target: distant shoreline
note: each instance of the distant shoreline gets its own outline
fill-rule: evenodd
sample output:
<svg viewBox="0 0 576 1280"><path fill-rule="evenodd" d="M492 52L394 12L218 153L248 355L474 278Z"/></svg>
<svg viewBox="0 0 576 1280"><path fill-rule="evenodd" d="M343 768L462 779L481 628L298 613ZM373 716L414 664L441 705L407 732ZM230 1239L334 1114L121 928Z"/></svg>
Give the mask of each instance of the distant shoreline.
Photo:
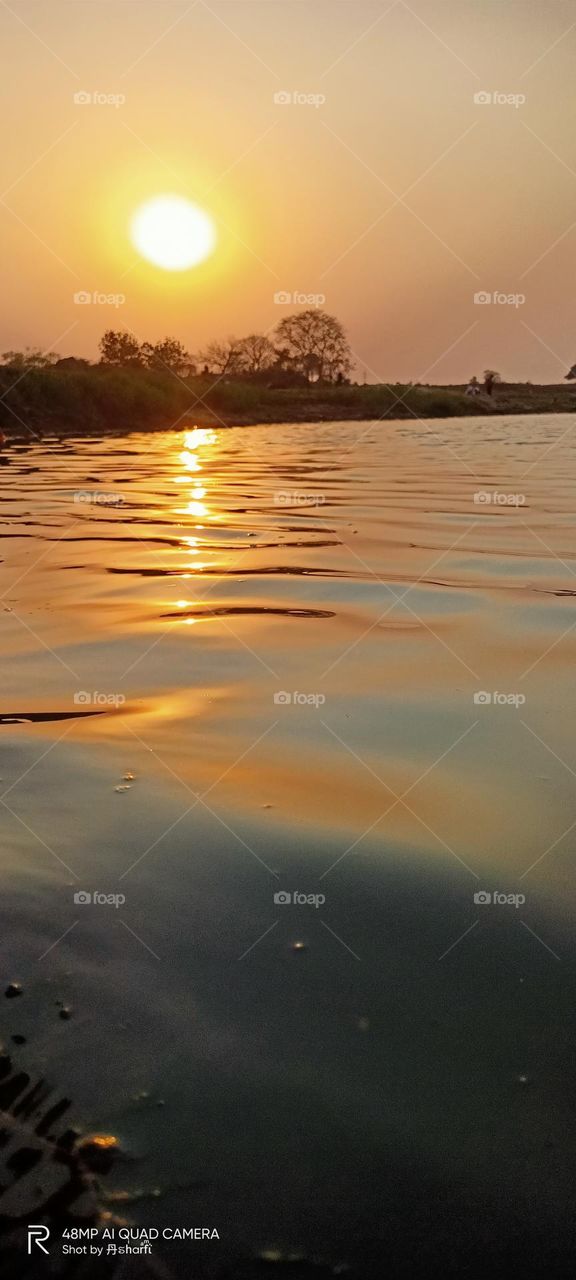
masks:
<svg viewBox="0 0 576 1280"><path fill-rule="evenodd" d="M34 433L106 433L130 430L164 430L199 426L228 427L262 424L340 421L376 421L478 416L567 413L576 412L576 385L498 384L493 395L466 396L464 386L376 385L321 385L275 386L266 381L210 376L181 378L166 372L97 365L80 369L0 369L0 427L8 438Z"/></svg>

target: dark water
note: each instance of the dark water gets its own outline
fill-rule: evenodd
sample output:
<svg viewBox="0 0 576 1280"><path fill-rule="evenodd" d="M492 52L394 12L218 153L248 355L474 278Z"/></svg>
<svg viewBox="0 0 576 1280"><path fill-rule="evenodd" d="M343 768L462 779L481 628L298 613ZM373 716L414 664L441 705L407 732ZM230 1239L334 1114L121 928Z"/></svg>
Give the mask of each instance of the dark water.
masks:
<svg viewBox="0 0 576 1280"><path fill-rule="evenodd" d="M574 848L576 825L573 670L576 645L576 421L564 416L449 422L268 427L31 443L1 455L0 571L2 680L0 705L1 949L3 981L20 980L24 996L2 1006L3 1035L25 1034L22 1062L70 1093L83 1126L117 1133L129 1158L115 1173L112 1185L147 1195L125 1212L140 1225L217 1226L221 1242L160 1251L172 1270L198 1276L240 1275L238 1258L302 1256L353 1276L473 1274L480 1258L488 1275L523 1256L525 1274L561 1273L572 1244L575 1114L574 1033ZM125 903L73 901L78 893L125 896ZM72 1008L70 1021L58 1019L57 1000ZM278 892L305 899L274 902Z"/></svg>

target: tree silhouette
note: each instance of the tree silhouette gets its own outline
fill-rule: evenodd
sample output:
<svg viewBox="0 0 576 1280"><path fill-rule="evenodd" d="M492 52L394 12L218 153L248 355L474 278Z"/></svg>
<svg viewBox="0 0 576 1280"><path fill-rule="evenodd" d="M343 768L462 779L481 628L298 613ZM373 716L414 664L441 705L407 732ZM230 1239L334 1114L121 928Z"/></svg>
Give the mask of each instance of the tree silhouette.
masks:
<svg viewBox="0 0 576 1280"><path fill-rule="evenodd" d="M483 375L484 381L484 389L489 396L493 396L494 387L501 382L501 375L496 371L490 370L486 370Z"/></svg>
<svg viewBox="0 0 576 1280"><path fill-rule="evenodd" d="M257 374L273 366L277 358L277 353L272 343L266 336L258 334L250 334L239 342L241 369L248 374Z"/></svg>
<svg viewBox="0 0 576 1280"><path fill-rule="evenodd" d="M213 341L205 348L200 351L197 356L198 362L206 366L209 372L222 375L236 373L241 370L242 362L242 341L232 337L223 342Z"/></svg>
<svg viewBox="0 0 576 1280"><path fill-rule="evenodd" d="M2 360L7 367L15 369L23 368L47 368L55 364L59 359L58 353L52 352L43 352L37 348L27 348L23 351L9 351L2 353Z"/></svg>
<svg viewBox="0 0 576 1280"><path fill-rule="evenodd" d="M147 367L160 370L164 369L182 376L196 372L192 356L187 351L179 340L171 337L167 337L154 344L146 343L142 345L141 352L142 357Z"/></svg>
<svg viewBox="0 0 576 1280"><path fill-rule="evenodd" d="M123 366L134 366L144 364L140 345L134 335L126 331L115 331L111 329L105 332L99 344L102 363Z"/></svg>
<svg viewBox="0 0 576 1280"><path fill-rule="evenodd" d="M310 381L325 381L334 382L349 375L352 365L352 354L343 325L334 317L315 308L283 318L276 329L277 348L281 364L302 373Z"/></svg>

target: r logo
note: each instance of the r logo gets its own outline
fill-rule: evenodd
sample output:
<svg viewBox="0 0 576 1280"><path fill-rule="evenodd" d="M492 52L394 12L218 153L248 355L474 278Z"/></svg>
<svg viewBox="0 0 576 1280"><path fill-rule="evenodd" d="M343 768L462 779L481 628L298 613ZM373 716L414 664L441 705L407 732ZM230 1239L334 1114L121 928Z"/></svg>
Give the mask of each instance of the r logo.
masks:
<svg viewBox="0 0 576 1280"><path fill-rule="evenodd" d="M48 1240L50 1235L50 1231L48 1227L44 1225L29 1224L28 1229L28 1254L31 1254L33 1241L36 1246L46 1254L49 1254L48 1250L42 1242Z"/></svg>

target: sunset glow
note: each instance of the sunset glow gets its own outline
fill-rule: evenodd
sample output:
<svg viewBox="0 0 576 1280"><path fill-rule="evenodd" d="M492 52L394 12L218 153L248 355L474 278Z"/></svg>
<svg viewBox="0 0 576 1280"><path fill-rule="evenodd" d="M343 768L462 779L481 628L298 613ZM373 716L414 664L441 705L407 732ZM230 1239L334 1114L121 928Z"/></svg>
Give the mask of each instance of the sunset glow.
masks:
<svg viewBox="0 0 576 1280"><path fill-rule="evenodd" d="M216 244L216 231L211 218L201 209L182 197L171 195L162 195L149 200L138 208L131 221L131 239L134 246L145 259L164 270L171 271L187 270L203 261L213 252Z"/></svg>

